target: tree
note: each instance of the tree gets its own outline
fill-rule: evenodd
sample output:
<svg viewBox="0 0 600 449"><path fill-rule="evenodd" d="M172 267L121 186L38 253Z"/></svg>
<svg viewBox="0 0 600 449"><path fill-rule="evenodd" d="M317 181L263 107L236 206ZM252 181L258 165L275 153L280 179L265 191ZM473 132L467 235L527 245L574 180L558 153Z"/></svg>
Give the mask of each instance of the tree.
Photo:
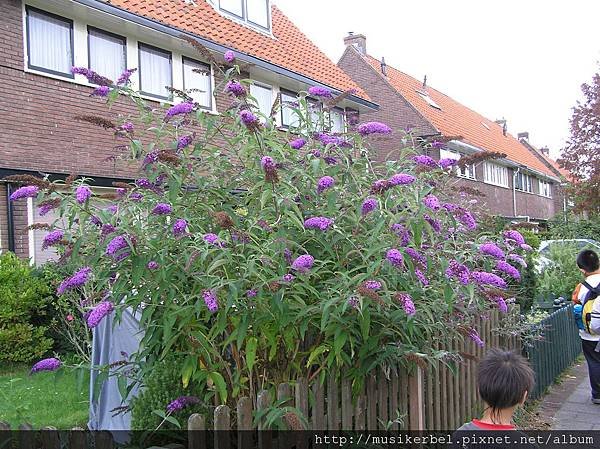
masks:
<svg viewBox="0 0 600 449"><path fill-rule="evenodd" d="M571 136L562 152L562 156L558 161L561 167L571 172L577 181L573 183L570 189L576 201L576 210L596 213L600 213L600 74L596 73L591 84L583 83L582 89L585 99L577 103L573 110L573 114L570 120L570 128Z"/></svg>

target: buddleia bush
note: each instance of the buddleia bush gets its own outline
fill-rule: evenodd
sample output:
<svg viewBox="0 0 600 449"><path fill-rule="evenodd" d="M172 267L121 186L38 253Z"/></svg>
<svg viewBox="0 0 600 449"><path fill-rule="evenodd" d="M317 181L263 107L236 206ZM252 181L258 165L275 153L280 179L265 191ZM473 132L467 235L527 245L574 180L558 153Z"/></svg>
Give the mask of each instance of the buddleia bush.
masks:
<svg viewBox="0 0 600 449"><path fill-rule="evenodd" d="M509 298L506 279L519 277L520 252L528 248L519 233L511 230L503 235L478 235L476 219L468 208L468 197L453 201L445 194L455 160L435 160L418 152L409 133L398 161L375 165L373 136L393 132L384 123L349 123L348 133L331 133L327 112L341 99L320 86L301 93L297 103L274 104L273 116L284 106L298 124L284 132L259 111L236 67L224 71L225 83L216 89L228 92L233 105L220 116L206 112L181 91L182 101L170 107L150 107L126 81L115 84L83 69L79 71L103 86L96 95L106 96L109 106L119 96L127 96L140 108L138 117L116 117L114 121L88 116L78 118L102 126L120 138L142 173L134 183L120 184L114 198L95 198L86 179L70 180L58 186L37 182L16 191L12 198L34 196L46 208L58 208L67 226L49 235L46 244L58 247L72 275L62 282L57 291L88 307L87 324L93 327L111 312L117 317L126 307L139 312L144 335L137 355L137 378L143 383L157 362L172 352L183 356L178 367L182 384L202 392L200 400L209 404L215 394L226 403L241 395L256 397L257 390L303 376L319 379L339 371L351 378L356 392L367 374L381 366L444 358L448 353L432 349L431 338L469 337L484 345L472 325L473 318L496 306L505 312ZM320 100L316 109L309 97Z"/></svg>

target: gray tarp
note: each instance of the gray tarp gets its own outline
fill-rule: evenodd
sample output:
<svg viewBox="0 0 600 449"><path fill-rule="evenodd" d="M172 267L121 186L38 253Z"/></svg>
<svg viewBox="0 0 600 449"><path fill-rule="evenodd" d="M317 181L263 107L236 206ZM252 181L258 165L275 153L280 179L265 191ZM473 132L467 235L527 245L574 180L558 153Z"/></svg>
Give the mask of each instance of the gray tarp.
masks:
<svg viewBox="0 0 600 449"><path fill-rule="evenodd" d="M123 312L120 322L116 322L114 312L105 317L98 326L93 329L92 358L92 366L105 366L126 359L138 350L142 334L139 327L139 314L135 315L130 308ZM130 412L114 415L113 409L127 405L123 400L118 389L116 376L109 376L108 380L104 382L96 401L94 401L94 392L96 379L98 374L97 370L92 370L90 382L90 418L88 424L89 430L130 430L131 424L131 416ZM134 396L138 389L134 387L128 399Z"/></svg>

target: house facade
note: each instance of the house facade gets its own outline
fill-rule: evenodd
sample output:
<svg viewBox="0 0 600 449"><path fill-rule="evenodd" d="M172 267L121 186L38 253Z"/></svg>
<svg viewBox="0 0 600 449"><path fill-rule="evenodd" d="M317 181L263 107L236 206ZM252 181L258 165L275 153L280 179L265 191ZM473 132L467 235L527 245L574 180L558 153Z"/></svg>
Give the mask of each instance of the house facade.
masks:
<svg viewBox="0 0 600 449"><path fill-rule="evenodd" d="M459 158L485 152L495 152L506 154L505 158L482 161L456 170L456 186L475 189L485 195L480 202L489 213L520 221L544 221L563 210L555 199L559 190L560 180L555 171L528 150L519 140L506 131L506 121L493 121L486 118L439 91L427 85L426 80L420 81L387 64L383 58L377 59L368 54L365 36L351 34L344 39L346 48L338 64L379 106L379 110L367 112L363 120L376 120L389 124L395 132L379 143L380 158L385 159L394 159L401 148L405 130L412 130L412 134L430 142L439 139L440 143L425 149L433 158Z"/></svg>
<svg viewBox="0 0 600 449"><path fill-rule="evenodd" d="M269 0L3 0L0 4L0 13L3 19L0 29L0 81L3 86L0 107L0 250L10 250L39 264L52 257L52 253L40 251L45 231L27 229L32 223L54 221L52 214L40 218L34 200L9 202L8 197L19 185L5 181L6 176L29 174L59 179L75 174L89 178L98 192L113 188L113 181L130 181L136 178L138 165L116 157L123 148L123 140L96 126L74 119L81 114L110 117L103 100L90 96L95 88L84 76L70 72L73 67L86 67L115 81L125 69L137 69L131 77L132 87L142 91L144 97L155 107L176 103L167 87L196 90L192 97L207 113L218 114L231 106L231 98L225 94L221 76L214 66L214 61L223 61L224 53L232 49L243 71L242 77L252 80L249 93L256 98L261 112L268 116L277 98L283 102L295 100L300 92L313 85L328 87L335 93L351 91L330 114L332 131L343 131L346 114L366 113L376 107L364 90L328 58ZM289 108L283 107L273 123L284 130L293 122L294 116ZM135 114L133 106L118 98L110 114ZM182 36L192 39L201 44L210 54L200 55Z"/></svg>

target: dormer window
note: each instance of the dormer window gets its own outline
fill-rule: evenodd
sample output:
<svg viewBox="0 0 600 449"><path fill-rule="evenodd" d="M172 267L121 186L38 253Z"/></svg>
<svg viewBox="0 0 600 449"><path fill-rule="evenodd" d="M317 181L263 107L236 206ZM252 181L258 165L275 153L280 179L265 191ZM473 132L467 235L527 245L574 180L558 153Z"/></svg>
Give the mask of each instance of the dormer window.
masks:
<svg viewBox="0 0 600 449"><path fill-rule="evenodd" d="M415 91L418 93L421 98L427 102L430 106L439 110L441 110L441 107L425 92L419 90Z"/></svg>
<svg viewBox="0 0 600 449"><path fill-rule="evenodd" d="M218 0L218 6L220 10L226 14L231 15L238 19L242 20L252 26L271 31L270 30L270 0Z"/></svg>

